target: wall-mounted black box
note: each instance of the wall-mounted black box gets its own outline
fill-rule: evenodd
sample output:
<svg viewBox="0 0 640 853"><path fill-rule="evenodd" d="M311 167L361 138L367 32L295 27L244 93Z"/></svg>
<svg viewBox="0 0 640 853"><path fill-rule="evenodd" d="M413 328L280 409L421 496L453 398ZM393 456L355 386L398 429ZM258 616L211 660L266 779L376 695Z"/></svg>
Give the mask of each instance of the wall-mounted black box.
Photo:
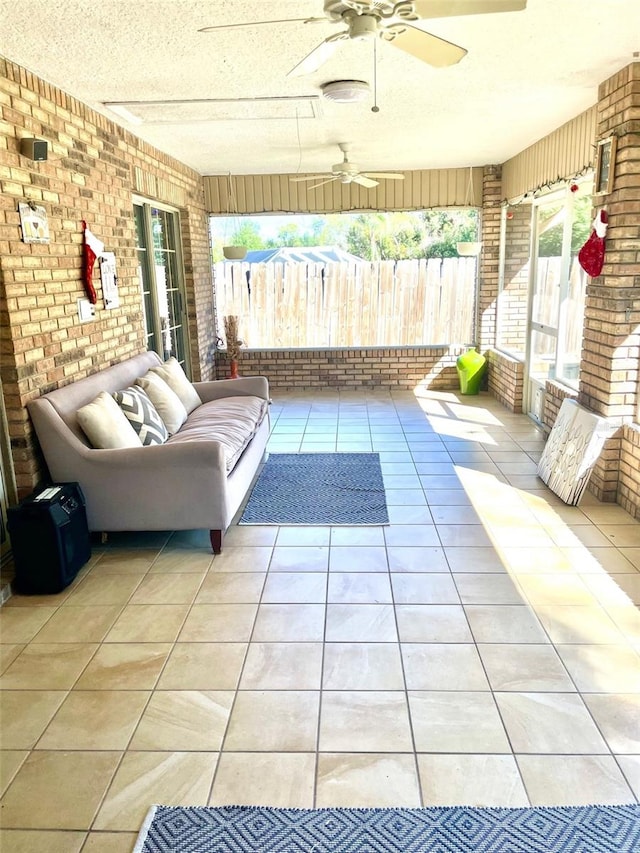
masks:
<svg viewBox="0 0 640 853"><path fill-rule="evenodd" d="M20 140L20 153L24 156L35 161L46 161L48 157L48 144L47 140L32 138L24 138Z"/></svg>
<svg viewBox="0 0 640 853"><path fill-rule="evenodd" d="M7 517L15 568L14 586L20 594L51 594L58 593L71 583L80 569L91 557L91 543L88 528L84 497L78 483L60 483L36 492L24 499L18 506L7 508Z"/></svg>

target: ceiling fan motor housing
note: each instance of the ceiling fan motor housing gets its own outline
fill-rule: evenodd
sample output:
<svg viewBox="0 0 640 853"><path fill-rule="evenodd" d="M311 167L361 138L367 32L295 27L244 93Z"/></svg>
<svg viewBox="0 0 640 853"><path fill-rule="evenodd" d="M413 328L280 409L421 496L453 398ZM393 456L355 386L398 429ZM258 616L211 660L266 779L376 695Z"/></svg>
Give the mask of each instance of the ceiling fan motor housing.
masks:
<svg viewBox="0 0 640 853"><path fill-rule="evenodd" d="M324 0L324 15L332 21L339 22L345 18L345 13L354 13L358 15L365 15L374 12L378 14L382 13L387 15L391 14L397 5L403 6L407 4L407 0L403 0L399 5L395 0L361 0Z"/></svg>
<svg viewBox="0 0 640 853"><path fill-rule="evenodd" d="M359 169L358 165L352 162L348 161L346 144L342 143L340 146L344 154L343 162L332 165L332 174L338 177L341 182L346 183L350 182L353 177L359 174Z"/></svg>

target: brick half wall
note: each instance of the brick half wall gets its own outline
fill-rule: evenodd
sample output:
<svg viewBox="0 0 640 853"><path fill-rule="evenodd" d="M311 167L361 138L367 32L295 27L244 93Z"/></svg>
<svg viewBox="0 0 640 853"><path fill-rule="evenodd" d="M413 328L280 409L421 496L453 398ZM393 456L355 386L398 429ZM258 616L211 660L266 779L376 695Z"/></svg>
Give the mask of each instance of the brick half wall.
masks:
<svg viewBox="0 0 640 853"><path fill-rule="evenodd" d="M243 350L239 362L239 372L243 375L265 375L272 389L286 390L339 389L354 389L372 387L385 387L412 390L418 386L435 390L454 390L459 388L456 366L456 358L469 348L465 346L439 347L402 347L313 349ZM220 379L229 375L229 362L224 356L219 359L218 369Z"/></svg>
<svg viewBox="0 0 640 853"><path fill-rule="evenodd" d="M627 424L621 429L620 446L620 458L618 492L618 503L631 515L635 518L640 519L640 467L638 463L640 456L640 424Z"/></svg>
<svg viewBox="0 0 640 853"><path fill-rule="evenodd" d="M488 365L488 392L499 401L509 410L515 413L520 413L523 409L524 368L524 362L491 348L486 354Z"/></svg>

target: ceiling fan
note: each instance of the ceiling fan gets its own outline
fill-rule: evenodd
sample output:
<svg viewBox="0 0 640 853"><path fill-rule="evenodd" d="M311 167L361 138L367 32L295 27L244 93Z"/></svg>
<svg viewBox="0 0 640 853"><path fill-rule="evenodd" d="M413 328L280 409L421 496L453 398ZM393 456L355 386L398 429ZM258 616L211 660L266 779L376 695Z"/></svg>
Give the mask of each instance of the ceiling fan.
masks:
<svg viewBox="0 0 640 853"><path fill-rule="evenodd" d="M435 67L446 67L457 63L468 53L465 49L416 27L415 23L433 18L452 17L501 12L520 11L526 8L527 0L399 0L324 0L324 18L305 18L247 22L203 27L199 32L210 32L235 28L296 23L329 23L346 25L346 29L327 37L315 48L289 71L287 76L299 76L316 71L329 59L340 42L347 40L372 40L378 37L396 47Z"/></svg>
<svg viewBox="0 0 640 853"><path fill-rule="evenodd" d="M320 181L307 188L311 190L333 181L338 181L344 184L356 183L367 188L371 188L379 184L379 179L403 180L405 176L400 173L385 172L381 173L375 172L360 172L358 166L348 160L348 153L349 147L347 143L338 143L339 147L343 154L343 162L333 165L330 173L303 176L290 178L291 182Z"/></svg>

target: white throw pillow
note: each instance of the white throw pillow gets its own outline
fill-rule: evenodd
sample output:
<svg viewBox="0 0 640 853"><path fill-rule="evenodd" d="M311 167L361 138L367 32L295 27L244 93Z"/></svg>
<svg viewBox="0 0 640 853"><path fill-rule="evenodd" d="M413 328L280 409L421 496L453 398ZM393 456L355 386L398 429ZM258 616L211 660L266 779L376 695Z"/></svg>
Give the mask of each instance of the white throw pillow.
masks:
<svg viewBox="0 0 640 853"><path fill-rule="evenodd" d="M186 376L182 367L176 358L172 357L160 366L151 368L151 372L155 373L163 379L180 399L184 406L188 414L201 405L202 401L191 383Z"/></svg>
<svg viewBox="0 0 640 853"><path fill-rule="evenodd" d="M155 373L150 371L143 377L136 379L135 384L141 387L147 394L163 420L170 435L178 431L187 418L187 412L181 400L163 379Z"/></svg>
<svg viewBox="0 0 640 853"><path fill-rule="evenodd" d="M81 408L77 412L78 423L89 439L93 447L97 449L110 449L134 447L142 447L139 437L111 395L103 391L90 403Z"/></svg>

